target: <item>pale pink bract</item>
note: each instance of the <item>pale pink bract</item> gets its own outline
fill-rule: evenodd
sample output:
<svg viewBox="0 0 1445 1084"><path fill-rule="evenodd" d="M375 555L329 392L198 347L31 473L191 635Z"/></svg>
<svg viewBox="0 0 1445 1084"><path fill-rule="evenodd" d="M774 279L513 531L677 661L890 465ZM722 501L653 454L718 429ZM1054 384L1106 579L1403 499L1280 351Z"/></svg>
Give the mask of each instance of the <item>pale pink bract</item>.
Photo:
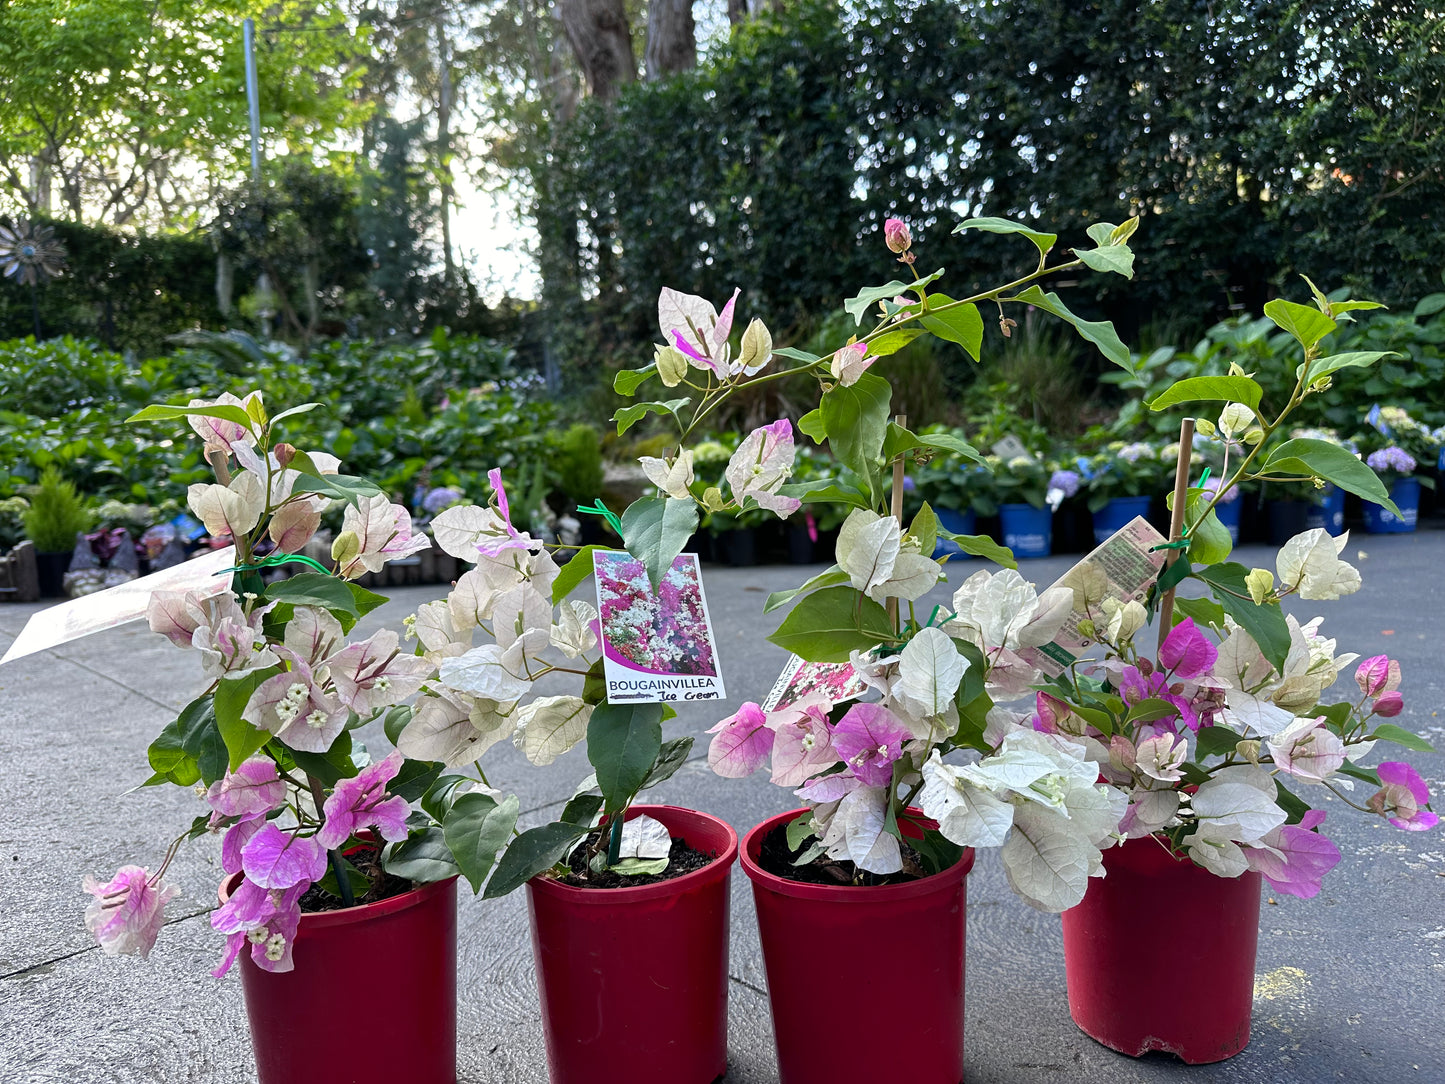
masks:
<svg viewBox="0 0 1445 1084"><path fill-rule="evenodd" d="M105 954L148 956L164 923L164 906L181 891L171 884L160 887L150 884L148 871L142 867L126 866L120 868L110 882L103 884L87 874L82 883L84 890L96 897L86 910L85 923Z"/></svg>

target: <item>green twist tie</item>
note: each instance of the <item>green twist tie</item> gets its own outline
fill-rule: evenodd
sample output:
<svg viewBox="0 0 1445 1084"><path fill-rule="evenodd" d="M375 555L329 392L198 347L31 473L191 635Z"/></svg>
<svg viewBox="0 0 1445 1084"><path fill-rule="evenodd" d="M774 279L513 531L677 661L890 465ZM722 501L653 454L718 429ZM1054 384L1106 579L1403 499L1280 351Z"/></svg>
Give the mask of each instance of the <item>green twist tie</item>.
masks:
<svg viewBox="0 0 1445 1084"><path fill-rule="evenodd" d="M304 564L323 574L330 576L333 571L312 558L302 555L279 555L271 557L263 558L257 562L245 565L239 565L217 571L212 575L219 575L237 572L256 571L292 563Z"/></svg>
<svg viewBox="0 0 1445 1084"><path fill-rule="evenodd" d="M602 503L599 499L595 499L592 506L578 505L577 512L600 516L612 527L620 538L623 534L621 521L619 517Z"/></svg>

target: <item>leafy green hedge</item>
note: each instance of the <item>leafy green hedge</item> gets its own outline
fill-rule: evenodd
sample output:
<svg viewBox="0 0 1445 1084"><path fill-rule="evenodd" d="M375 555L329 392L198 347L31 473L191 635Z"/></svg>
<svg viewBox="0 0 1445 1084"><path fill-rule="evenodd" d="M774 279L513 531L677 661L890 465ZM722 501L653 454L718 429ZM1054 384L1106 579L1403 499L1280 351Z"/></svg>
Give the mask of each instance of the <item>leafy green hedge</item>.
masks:
<svg viewBox="0 0 1445 1084"><path fill-rule="evenodd" d="M273 407L319 400L323 408L294 418L287 432L298 446L332 450L352 472L372 477L389 490L407 495L415 483L455 486L477 501L485 499L484 472L495 465L534 482L539 471L543 490L558 486L571 465L562 433L553 433L558 411L541 392L539 376L519 370L508 347L489 340L449 336L440 330L428 341L413 346L379 345L365 340L328 343L302 358L284 348L261 348L243 336L212 336L174 355L129 365L123 357L78 339L0 342L0 467L0 499L35 481L46 466L57 465L86 496L158 503L168 498L183 500L186 486L209 475L197 445L168 424L124 426L124 417L152 402L184 402L190 398L262 388Z"/></svg>

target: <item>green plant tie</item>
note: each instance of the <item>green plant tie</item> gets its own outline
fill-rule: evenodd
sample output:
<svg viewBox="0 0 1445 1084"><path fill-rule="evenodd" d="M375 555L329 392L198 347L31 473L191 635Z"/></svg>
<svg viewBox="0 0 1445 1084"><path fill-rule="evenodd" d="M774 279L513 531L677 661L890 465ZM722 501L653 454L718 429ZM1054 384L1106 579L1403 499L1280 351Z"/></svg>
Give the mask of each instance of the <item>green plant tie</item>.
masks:
<svg viewBox="0 0 1445 1084"><path fill-rule="evenodd" d="M251 564L234 566L218 571L212 575L219 575L236 572L256 571L292 563L304 564L325 575L331 575L332 571L316 560L302 555L278 555L265 558Z"/></svg>
<svg viewBox="0 0 1445 1084"><path fill-rule="evenodd" d="M1173 550L1186 550L1190 544L1190 536L1191 527L1187 526L1183 530L1181 539L1158 544L1150 548L1150 552ZM1207 483L1211 474L1211 468L1206 467L1202 474L1197 488L1203 488Z"/></svg>
<svg viewBox="0 0 1445 1084"><path fill-rule="evenodd" d="M621 519L598 499L594 499L593 506L578 505L577 512L600 516L612 527L619 537L623 536Z"/></svg>

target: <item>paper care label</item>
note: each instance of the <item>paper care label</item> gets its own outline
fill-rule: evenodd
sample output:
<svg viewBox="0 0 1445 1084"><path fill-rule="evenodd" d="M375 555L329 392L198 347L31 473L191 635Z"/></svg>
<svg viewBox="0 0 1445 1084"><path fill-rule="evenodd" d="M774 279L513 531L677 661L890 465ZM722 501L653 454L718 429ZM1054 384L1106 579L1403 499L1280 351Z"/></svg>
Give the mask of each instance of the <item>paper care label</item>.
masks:
<svg viewBox="0 0 1445 1084"><path fill-rule="evenodd" d="M677 557L654 593L643 563L624 551L597 551L593 556L607 701L612 704L720 700L726 696L697 556L686 553Z"/></svg>
<svg viewBox="0 0 1445 1084"><path fill-rule="evenodd" d="M995 455L1006 461L1022 456L1029 457L1029 450L1019 438L1010 434L1005 436L991 446L990 451Z"/></svg>
<svg viewBox="0 0 1445 1084"><path fill-rule="evenodd" d="M829 706L857 698L867 691L868 686L848 662L836 663L806 662L796 655L791 655L761 708L766 713L783 710L810 698L816 701L826 701Z"/></svg>
<svg viewBox="0 0 1445 1084"><path fill-rule="evenodd" d="M1154 549L1167 540L1142 517L1137 517L1090 553L1050 586L1082 589L1087 585L1091 597L1114 597L1125 603L1131 600L1143 603L1167 558L1166 551ZM1051 677L1057 676L1085 654L1096 641L1079 633L1079 622L1089 616L1075 609L1052 642L1035 649L1021 649L1019 655Z"/></svg>
<svg viewBox="0 0 1445 1084"><path fill-rule="evenodd" d="M231 576L216 574L232 567L236 561L234 547L227 547L155 573L36 612L1 659L0 664L24 657L144 617L152 595L157 592L193 592L203 599L231 590Z"/></svg>

